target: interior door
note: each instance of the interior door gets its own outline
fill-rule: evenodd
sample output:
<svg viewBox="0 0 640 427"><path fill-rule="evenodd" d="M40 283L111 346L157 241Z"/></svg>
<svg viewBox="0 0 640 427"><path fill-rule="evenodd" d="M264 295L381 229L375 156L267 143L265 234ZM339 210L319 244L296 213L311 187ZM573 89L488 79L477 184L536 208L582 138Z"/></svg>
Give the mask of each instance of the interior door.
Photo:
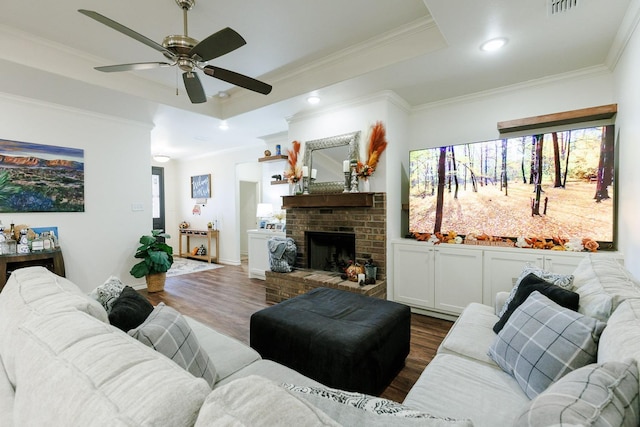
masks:
<svg viewBox="0 0 640 427"><path fill-rule="evenodd" d="M164 185L164 168L160 167L152 166L152 209L153 223L152 225L153 229L160 229L165 230L165 208Z"/></svg>

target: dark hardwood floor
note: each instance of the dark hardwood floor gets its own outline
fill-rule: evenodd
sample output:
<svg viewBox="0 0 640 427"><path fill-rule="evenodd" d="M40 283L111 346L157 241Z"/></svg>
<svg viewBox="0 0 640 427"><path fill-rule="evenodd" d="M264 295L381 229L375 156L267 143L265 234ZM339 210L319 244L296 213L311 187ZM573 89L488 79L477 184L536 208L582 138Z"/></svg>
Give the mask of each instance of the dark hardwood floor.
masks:
<svg viewBox="0 0 640 427"><path fill-rule="evenodd" d="M247 344L249 343L249 321L252 313L266 307L264 281L248 278L246 264L240 266L228 266L218 269L167 278L164 292L149 293L145 290L140 291L155 305L162 302L191 317L221 332ZM405 366L381 396L395 401L402 402L409 390L416 381L425 367L434 356L438 346L452 325L452 322L412 313L411 342L410 353L405 362Z"/></svg>

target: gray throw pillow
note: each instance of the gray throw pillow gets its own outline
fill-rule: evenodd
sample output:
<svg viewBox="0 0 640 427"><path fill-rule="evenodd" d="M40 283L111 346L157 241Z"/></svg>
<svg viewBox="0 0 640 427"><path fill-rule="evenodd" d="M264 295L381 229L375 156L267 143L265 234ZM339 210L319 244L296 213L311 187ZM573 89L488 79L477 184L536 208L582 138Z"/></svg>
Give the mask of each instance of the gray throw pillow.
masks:
<svg viewBox="0 0 640 427"><path fill-rule="evenodd" d="M521 426L540 427L554 425L560 426L571 425L590 426L594 425L613 426L639 426L639 404L638 369L634 360L630 359L624 362L608 362L600 365L594 364L586 366L569 373L531 401L524 413L520 415L514 425Z"/></svg>
<svg viewBox="0 0 640 427"><path fill-rule="evenodd" d="M545 390L549 385L569 372L596 361L599 338L606 324L560 306L535 290L514 312L489 349L488 355L506 372L514 377L527 396L532 399Z"/></svg>
<svg viewBox="0 0 640 427"><path fill-rule="evenodd" d="M215 367L207 354L201 347L196 336L185 319L179 312L161 302L140 326L129 331L128 334L148 346L154 349L172 360L195 376L205 379L213 389L216 379L216 372Z"/></svg>

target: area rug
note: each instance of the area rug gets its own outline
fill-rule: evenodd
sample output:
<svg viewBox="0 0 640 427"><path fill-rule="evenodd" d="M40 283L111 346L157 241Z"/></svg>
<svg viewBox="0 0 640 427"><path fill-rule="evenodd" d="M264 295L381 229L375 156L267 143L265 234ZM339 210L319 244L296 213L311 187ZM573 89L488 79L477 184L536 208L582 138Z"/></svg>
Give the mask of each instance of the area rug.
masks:
<svg viewBox="0 0 640 427"><path fill-rule="evenodd" d="M223 267L222 265L200 261L184 258L174 257L174 261L171 268L167 272L167 277L171 277L180 275L193 273L221 268Z"/></svg>

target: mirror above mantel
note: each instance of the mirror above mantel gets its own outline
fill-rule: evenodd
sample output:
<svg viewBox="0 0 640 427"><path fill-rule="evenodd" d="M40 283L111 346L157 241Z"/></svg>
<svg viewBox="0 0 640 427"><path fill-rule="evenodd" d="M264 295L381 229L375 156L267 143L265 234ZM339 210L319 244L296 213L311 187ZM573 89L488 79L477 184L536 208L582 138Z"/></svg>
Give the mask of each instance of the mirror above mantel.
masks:
<svg viewBox="0 0 640 427"><path fill-rule="evenodd" d="M304 148L304 163L310 171L316 169L316 179L311 182L309 188L309 193L339 193L343 191L344 187L344 183L343 160L358 160L360 131L354 132L327 138L319 139L306 142Z"/></svg>

